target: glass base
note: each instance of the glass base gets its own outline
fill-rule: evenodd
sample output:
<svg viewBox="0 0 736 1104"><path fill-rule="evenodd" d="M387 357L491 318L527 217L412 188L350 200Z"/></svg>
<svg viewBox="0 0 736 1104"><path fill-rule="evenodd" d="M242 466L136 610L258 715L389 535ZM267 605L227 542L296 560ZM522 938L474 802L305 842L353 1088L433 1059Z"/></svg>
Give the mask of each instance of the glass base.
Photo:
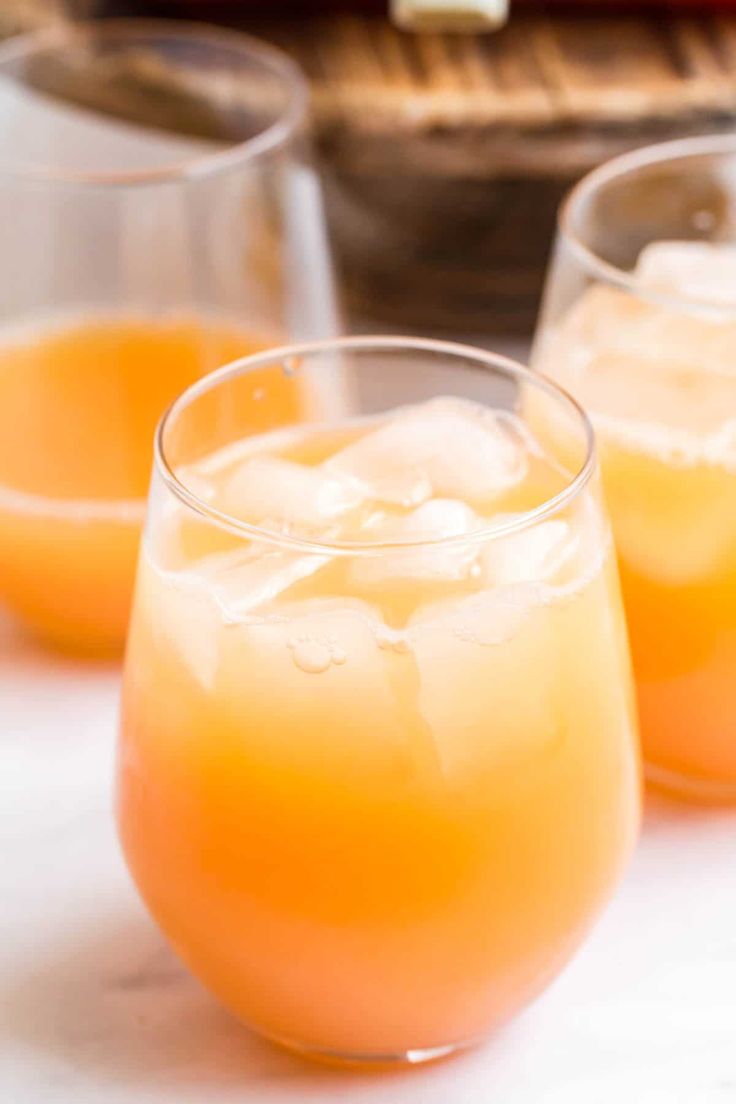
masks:
<svg viewBox="0 0 736 1104"><path fill-rule="evenodd" d="M368 1053L335 1051L312 1046L299 1041L277 1036L265 1035L269 1041L307 1060L326 1065L347 1068L360 1068L366 1070L382 1070L422 1065L450 1057L478 1044L477 1040L425 1048L414 1048L394 1053Z"/></svg>
<svg viewBox="0 0 736 1104"><path fill-rule="evenodd" d="M736 804L736 782L723 782L684 775L647 762L645 766L645 777L649 784L671 796L693 803L710 804Z"/></svg>

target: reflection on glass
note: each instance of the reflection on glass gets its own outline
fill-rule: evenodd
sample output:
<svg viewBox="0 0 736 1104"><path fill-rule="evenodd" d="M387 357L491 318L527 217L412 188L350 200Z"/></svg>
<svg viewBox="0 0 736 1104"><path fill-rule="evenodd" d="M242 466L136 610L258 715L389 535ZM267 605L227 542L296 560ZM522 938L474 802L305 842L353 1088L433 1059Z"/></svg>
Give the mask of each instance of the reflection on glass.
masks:
<svg viewBox="0 0 736 1104"><path fill-rule="evenodd" d="M0 50L0 597L33 631L63 647L92 652L119 650L125 632L155 424L166 405L190 382L231 359L293 337L330 336L336 327L319 192L304 150L305 89L302 77L286 57L244 36L186 24L113 21L57 28L14 41ZM298 387L283 385L272 397L287 412L300 406Z"/></svg>

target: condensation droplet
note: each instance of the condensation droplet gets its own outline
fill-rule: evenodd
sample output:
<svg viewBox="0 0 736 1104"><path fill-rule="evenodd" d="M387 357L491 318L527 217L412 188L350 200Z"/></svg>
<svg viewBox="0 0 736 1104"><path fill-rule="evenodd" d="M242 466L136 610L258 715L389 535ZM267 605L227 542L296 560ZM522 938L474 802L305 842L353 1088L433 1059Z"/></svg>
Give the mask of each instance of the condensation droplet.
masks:
<svg viewBox="0 0 736 1104"><path fill-rule="evenodd" d="M410 643L402 636L398 636L391 634L387 629L386 631L376 635L376 641L379 648L385 651L391 651L397 654L404 654L410 651Z"/></svg>
<svg viewBox="0 0 736 1104"><path fill-rule="evenodd" d="M320 674L327 670L333 661L330 646L318 641L304 639L288 643L295 664L306 673Z"/></svg>
<svg viewBox="0 0 736 1104"><path fill-rule="evenodd" d="M317 674L325 672L331 665L342 666L347 660L347 655L344 649L331 640L321 640L309 637L301 637L287 643L295 664L306 673Z"/></svg>
<svg viewBox="0 0 736 1104"><path fill-rule="evenodd" d="M260 401L264 399L265 395L265 388L261 387L254 389L252 396L254 401Z"/></svg>
<svg viewBox="0 0 736 1104"><path fill-rule="evenodd" d="M283 359L283 369L284 373L287 377L291 377L295 375L299 369L300 365L300 359L296 356L290 356Z"/></svg>

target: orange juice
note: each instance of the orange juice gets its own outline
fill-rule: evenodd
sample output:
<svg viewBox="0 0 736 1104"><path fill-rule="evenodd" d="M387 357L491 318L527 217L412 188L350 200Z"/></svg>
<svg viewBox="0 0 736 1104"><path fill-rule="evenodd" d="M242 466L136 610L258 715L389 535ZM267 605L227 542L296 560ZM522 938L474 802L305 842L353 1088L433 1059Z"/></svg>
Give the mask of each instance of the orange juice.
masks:
<svg viewBox="0 0 736 1104"><path fill-rule="evenodd" d="M206 503L261 528L250 535L224 531L191 512L167 489L155 486L140 567L124 680L118 822L128 863L143 897L175 948L207 986L242 1019L270 1038L322 1056L371 1060L429 1057L477 1039L538 994L571 955L621 872L637 827L638 783L625 634L605 523L590 485L548 519L489 538L488 527L510 524L557 493L570 479L516 419L457 399L440 399L368 421L328 429L300 428L225 447L176 473Z"/></svg>
<svg viewBox="0 0 736 1104"><path fill-rule="evenodd" d="M615 534L636 677L644 750L652 780L684 793L713 798L736 797L736 320L716 311L677 312L614 288L591 286L541 345L538 366L568 386L591 412L598 433L605 486ZM659 248L672 262L684 250L652 245L642 256L656 259Z"/></svg>
<svg viewBox="0 0 736 1104"><path fill-rule="evenodd" d="M26 327L6 336L0 345L0 599L37 634L61 646L91 652L118 650L124 638L149 475L153 432L160 414L178 392L202 374L265 344L229 323L183 316L161 318L104 316ZM286 381L271 393L271 401L288 408L295 403L293 385Z"/></svg>

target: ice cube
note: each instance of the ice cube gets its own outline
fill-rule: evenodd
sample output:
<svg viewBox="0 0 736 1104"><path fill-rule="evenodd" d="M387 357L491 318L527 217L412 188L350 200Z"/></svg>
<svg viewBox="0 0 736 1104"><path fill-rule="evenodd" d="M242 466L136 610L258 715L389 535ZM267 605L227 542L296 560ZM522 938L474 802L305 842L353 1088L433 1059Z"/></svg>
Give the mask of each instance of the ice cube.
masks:
<svg viewBox="0 0 736 1104"><path fill-rule="evenodd" d="M626 439L635 450L658 454L667 462L678 457L686 461L697 461L699 452L706 450L710 436L721 434L736 405L736 373L712 372L693 358L688 364L681 345L679 361L658 360L654 357L601 353L591 360L586 377L576 386L577 397L590 409L603 436L610 429L623 443ZM736 359L736 332L734 338L734 355Z"/></svg>
<svg viewBox="0 0 736 1104"><path fill-rule="evenodd" d="M670 310L613 288L595 286L588 289L539 346L535 365L566 385L597 418L600 429L642 427L641 446L649 451L647 441L652 437L652 451L692 451L689 443L672 436L671 430L685 429L699 435L716 432L736 407L736 323ZM658 427L670 435L663 443L653 439L663 437Z"/></svg>
<svg viewBox="0 0 736 1104"><path fill-rule="evenodd" d="M456 499L444 498L434 498L423 503L396 523L395 532L397 538L409 540L439 540L468 533L478 528L481 524L481 518L464 502Z"/></svg>
<svg viewBox="0 0 736 1104"><path fill-rule="evenodd" d="M568 522L558 519L532 525L518 532L486 541L482 553L483 571L487 582L493 586L519 583L559 581L562 573L575 557L578 549L578 542Z"/></svg>
<svg viewBox="0 0 736 1104"><path fill-rule="evenodd" d="M428 633L447 633L465 641L484 646L497 645L511 638L519 629L533 608L539 604L541 599L541 589L532 583L522 583L493 588L487 588L461 598L451 598L425 604L415 611L409 622L409 638L415 646Z"/></svg>
<svg viewBox="0 0 736 1104"><path fill-rule="evenodd" d="M397 711L392 676L393 651L385 646L386 628L377 609L368 603L349 598L316 598L280 604L268 616L235 627L225 643L219 690L233 711L242 713L244 734L253 752L279 761L282 772L304 769L312 780L322 774L364 787L366 775L385 783L404 778L411 765L404 729Z"/></svg>
<svg viewBox="0 0 736 1104"><path fill-rule="evenodd" d="M471 401L454 398L439 398L398 413L377 429L365 435L333 456L325 466L329 471L358 478L370 496L380 501L405 506L418 505L432 496L462 499L469 503L489 502L518 483L526 474L526 452L509 430L507 414L484 408Z"/></svg>
<svg viewBox="0 0 736 1104"><path fill-rule="evenodd" d="M469 596L428 605L415 612L408 633L419 680L419 707L427 728L435 734L437 755L447 780L508 771L509 780L518 777L526 762L535 761L560 739L560 711L556 704L557 656L560 641L535 583L488 589Z"/></svg>
<svg viewBox="0 0 736 1104"><path fill-rule="evenodd" d="M637 576L650 579L665 587L704 586L721 577L736 555L736 515L729 488L733 481L733 469L713 467L692 470L672 464L644 463L637 456L630 462L623 453L611 467L607 482L607 498L611 508L616 545L620 562ZM635 480L636 494L631 492Z"/></svg>
<svg viewBox="0 0 736 1104"><path fill-rule="evenodd" d="M186 668L189 676L203 689L209 691L214 685L218 667L222 628L222 615L212 596L203 588L192 574L185 572L169 572L158 569L144 555L140 565L137 584L136 617L142 608L156 646L172 653Z"/></svg>
<svg viewBox="0 0 736 1104"><path fill-rule="evenodd" d="M202 501L206 502L210 502L215 498L216 492L216 484L205 475L201 474L193 465L180 468L177 472L177 476L180 481L189 491Z"/></svg>
<svg viewBox="0 0 736 1104"><path fill-rule="evenodd" d="M310 577L331 560L327 554L305 554L275 549L262 550L258 549L249 559L219 569L210 577L214 594L226 618L237 621L247 617L259 608L272 602L292 586Z"/></svg>
<svg viewBox="0 0 736 1104"><path fill-rule="evenodd" d="M641 253L636 266L636 274L645 285L661 292L680 296L693 300L700 300L715 305L736 305L736 244L698 241L659 241L650 243Z"/></svg>
<svg viewBox="0 0 736 1104"><path fill-rule="evenodd" d="M466 577L479 552L478 542L471 542L445 547L421 547L379 552L375 556L357 557L351 567L351 578L359 585L378 585L406 579L452 581ZM434 498L425 502L403 517L389 519L380 532L381 539L398 542L436 541L477 531L483 525L482 520L466 503L453 499Z"/></svg>
<svg viewBox="0 0 736 1104"><path fill-rule="evenodd" d="M255 456L240 464L228 479L221 493L219 504L224 511L256 524L269 520L285 528L319 532L326 525L358 506L364 496L359 481L318 467L309 467L274 456Z"/></svg>
<svg viewBox="0 0 736 1104"><path fill-rule="evenodd" d="M678 315L619 289L601 285L593 285L587 289L551 331L542 340L535 361L537 367L567 384L574 393L579 394L579 388L594 384L600 361L621 363L625 367L628 360L650 360L666 365L674 360L680 364L687 360L699 337L703 337L703 320ZM625 388L620 389L634 401L628 380Z"/></svg>
<svg viewBox="0 0 736 1104"><path fill-rule="evenodd" d="M259 609L272 602L293 585L311 576L329 561L328 555L298 553L254 547L210 555L199 561L194 571L158 572L158 583L150 589L155 603L153 617L156 630L163 633L193 675L204 688L211 689L216 677L225 626L257 619Z"/></svg>

